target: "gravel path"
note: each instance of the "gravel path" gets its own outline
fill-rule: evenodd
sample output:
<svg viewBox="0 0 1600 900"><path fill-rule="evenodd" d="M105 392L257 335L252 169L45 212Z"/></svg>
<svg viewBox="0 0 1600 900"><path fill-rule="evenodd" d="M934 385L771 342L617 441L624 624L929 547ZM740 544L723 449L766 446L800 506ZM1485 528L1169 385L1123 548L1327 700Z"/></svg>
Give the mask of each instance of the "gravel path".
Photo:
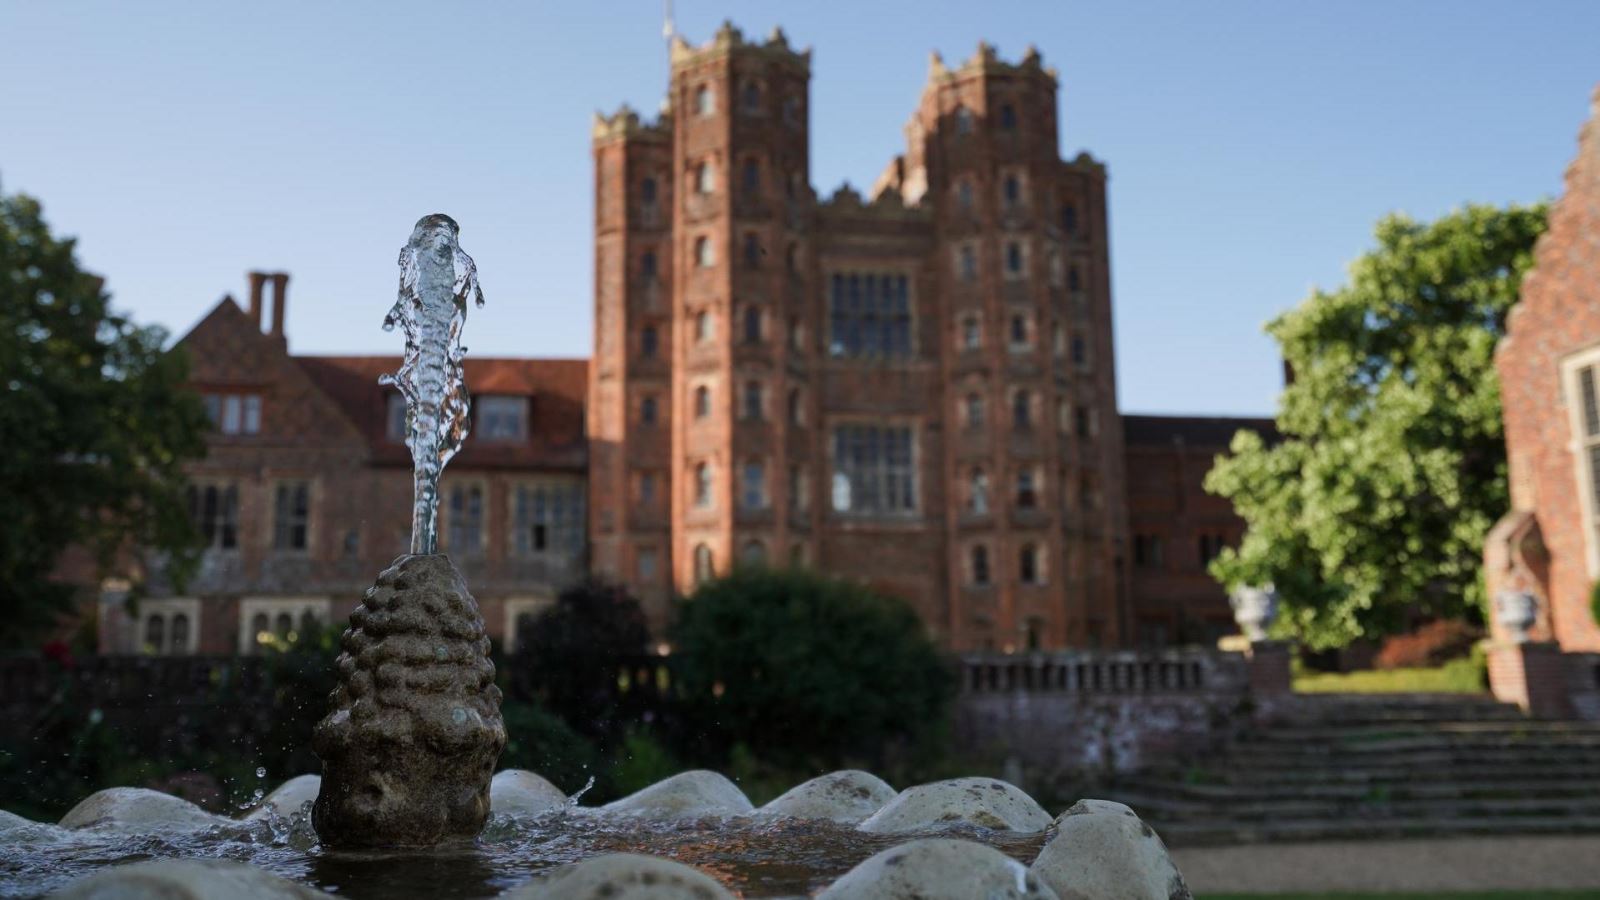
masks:
<svg viewBox="0 0 1600 900"><path fill-rule="evenodd" d="M1577 836L1504 837L1293 843L1175 849L1172 855L1193 893L1350 891L1357 892L1600 888L1600 835Z"/></svg>

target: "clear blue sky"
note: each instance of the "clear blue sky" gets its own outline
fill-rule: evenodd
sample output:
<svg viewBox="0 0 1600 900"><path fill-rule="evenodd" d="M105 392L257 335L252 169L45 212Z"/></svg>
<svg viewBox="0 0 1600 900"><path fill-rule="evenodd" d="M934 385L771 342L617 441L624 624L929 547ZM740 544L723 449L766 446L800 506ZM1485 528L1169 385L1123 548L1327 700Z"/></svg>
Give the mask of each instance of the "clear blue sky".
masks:
<svg viewBox="0 0 1600 900"><path fill-rule="evenodd" d="M40 196L57 231L79 236L82 261L106 276L120 306L182 334L225 293L242 294L246 268L290 270L289 336L297 353L398 352L397 337L378 328L394 294L396 252L420 214L443 210L463 223L463 246L477 258L489 305L469 318L465 341L475 355L588 355L591 345L591 113L622 103L654 111L666 86L660 3L648 0L541 3L0 3L0 187ZM1281 382L1276 352L1261 325L1317 286L1335 286L1387 211L1432 217L1466 201L1529 201L1557 193L1600 72L1600 2L1572 2L1036 2L896 0L754 4L677 0L678 30L699 43L726 17L758 36L781 22L795 44L813 46L813 183L825 193L845 179L864 187L903 145L902 127L918 99L931 49L958 63L984 38L1014 60L1031 41L1059 71L1063 154L1086 149L1109 164L1118 370L1125 411L1269 414Z"/></svg>

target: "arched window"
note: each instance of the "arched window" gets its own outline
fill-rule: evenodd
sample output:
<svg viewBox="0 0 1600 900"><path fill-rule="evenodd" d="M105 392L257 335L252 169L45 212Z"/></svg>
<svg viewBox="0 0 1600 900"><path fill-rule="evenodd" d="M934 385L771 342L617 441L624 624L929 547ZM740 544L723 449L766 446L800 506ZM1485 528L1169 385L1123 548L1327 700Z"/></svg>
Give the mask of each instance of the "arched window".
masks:
<svg viewBox="0 0 1600 900"><path fill-rule="evenodd" d="M1061 206L1060 215L1060 225L1063 232L1069 235L1077 233L1077 213L1074 205L1068 203Z"/></svg>
<svg viewBox="0 0 1600 900"><path fill-rule="evenodd" d="M640 414L640 423L651 428L658 423L658 399L653 395L646 395L641 399Z"/></svg>
<svg viewBox="0 0 1600 900"><path fill-rule="evenodd" d="M710 391L708 386L701 385L695 388L693 408L696 419L707 417L711 412Z"/></svg>
<svg viewBox="0 0 1600 900"><path fill-rule="evenodd" d="M708 268L715 264L715 252L714 245L708 237L702 236L695 239L694 252L697 267Z"/></svg>
<svg viewBox="0 0 1600 900"><path fill-rule="evenodd" d="M251 632L257 644L263 643L270 633L270 623L269 616L264 612L255 614L252 620Z"/></svg>
<svg viewBox="0 0 1600 900"><path fill-rule="evenodd" d="M1014 274L1020 274L1023 270L1023 253L1021 244L1017 242L1007 242L1005 254L1007 272Z"/></svg>
<svg viewBox="0 0 1600 900"><path fill-rule="evenodd" d="M695 506L702 508L709 508L712 504L712 475L710 463L702 462L697 464L694 470L694 490Z"/></svg>
<svg viewBox="0 0 1600 900"><path fill-rule="evenodd" d="M701 85L696 89L694 97L694 106L697 114L701 116L707 116L715 113L715 94L710 85Z"/></svg>
<svg viewBox="0 0 1600 900"><path fill-rule="evenodd" d="M959 248L959 273L962 280L967 281L975 280L977 276L977 261L975 249L969 245Z"/></svg>
<svg viewBox="0 0 1600 900"><path fill-rule="evenodd" d="M1031 467L1023 467L1016 472L1016 504L1019 509L1035 509L1038 505L1038 496L1037 475Z"/></svg>
<svg viewBox="0 0 1600 900"><path fill-rule="evenodd" d="M640 199L643 204L652 205L657 202L657 183L655 178L647 176L640 181Z"/></svg>
<svg viewBox="0 0 1600 900"><path fill-rule="evenodd" d="M300 620L300 634L304 636L310 635L317 629L317 620L316 616L310 609L303 611Z"/></svg>
<svg viewBox="0 0 1600 900"><path fill-rule="evenodd" d="M1010 340L1013 345L1025 345L1029 343L1028 321L1024 315L1014 314L1010 320Z"/></svg>
<svg viewBox="0 0 1600 900"><path fill-rule="evenodd" d="M986 546L980 544L972 547L970 553L971 580L974 585L985 586L990 583L990 577L988 551Z"/></svg>
<svg viewBox="0 0 1600 900"><path fill-rule="evenodd" d="M697 192L704 195L714 193L716 173L714 163L708 159L700 163L696 170L695 184Z"/></svg>
<svg viewBox="0 0 1600 900"><path fill-rule="evenodd" d="M1021 195L1020 188L1020 183L1016 176L1012 175L1007 175L1003 183L1004 199L1007 206L1014 206L1018 204Z"/></svg>
<svg viewBox="0 0 1600 900"><path fill-rule="evenodd" d="M744 390L743 416L746 421L761 421L764 417L764 391L762 383L758 381L752 380L746 382Z"/></svg>
<svg viewBox="0 0 1600 900"><path fill-rule="evenodd" d="M165 618L160 615L152 615L147 618L145 628L145 643L152 652L161 653L165 650Z"/></svg>
<svg viewBox="0 0 1600 900"><path fill-rule="evenodd" d="M696 315L694 321L696 341L704 343L711 340L714 336L715 331L714 324L714 318L709 310L701 310Z"/></svg>
<svg viewBox="0 0 1600 900"><path fill-rule="evenodd" d="M760 186L760 164L758 159L751 157L745 159L743 163L741 181L743 191L750 194L758 193Z"/></svg>
<svg viewBox="0 0 1600 900"><path fill-rule="evenodd" d="M703 543L696 546L693 553L694 565L694 582L697 586L707 582L715 577L713 555L709 546Z"/></svg>
<svg viewBox="0 0 1600 900"><path fill-rule="evenodd" d="M747 268L759 268L763 252L758 234L751 232L745 235L743 247L743 258Z"/></svg>
<svg viewBox="0 0 1600 900"><path fill-rule="evenodd" d="M743 465L741 475L740 506L747 510L760 510L768 507L764 463L759 460L749 460Z"/></svg>
<svg viewBox="0 0 1600 900"><path fill-rule="evenodd" d="M647 280L653 280L657 277L658 269L658 263L656 253L652 250L645 250L641 256L640 261L640 271L641 277Z"/></svg>
<svg viewBox="0 0 1600 900"><path fill-rule="evenodd" d="M171 648L173 652L181 653L188 651L189 639L189 619L187 615L182 613L178 613L173 616L171 627Z"/></svg>
<svg viewBox="0 0 1600 900"><path fill-rule="evenodd" d="M745 543L741 551L741 563L746 566L765 566L767 562L767 553L765 544L757 540L752 540Z"/></svg>
<svg viewBox="0 0 1600 900"><path fill-rule="evenodd" d="M985 415L985 407L982 395L976 392L972 392L965 397L965 413L966 423L969 428L980 428L984 425Z"/></svg>
<svg viewBox="0 0 1600 900"><path fill-rule="evenodd" d="M1012 394L1012 402L1013 424L1017 430L1028 430L1032 425L1031 392L1019 389Z"/></svg>
<svg viewBox="0 0 1600 900"><path fill-rule="evenodd" d="M973 468L969 476L969 495L968 499L970 512L979 515L986 515L989 510L989 481L986 472L981 468Z"/></svg>
<svg viewBox="0 0 1600 900"><path fill-rule="evenodd" d="M1017 125L1017 118L1015 109L1012 104L1007 103L1000 106L1000 127L1004 130L1010 131L1015 129Z"/></svg>
<svg viewBox="0 0 1600 900"><path fill-rule="evenodd" d="M787 414L788 422L793 425L803 425L804 413L801 393L799 388L790 388L787 399Z"/></svg>
<svg viewBox="0 0 1600 900"><path fill-rule="evenodd" d="M962 318L962 344L964 349L975 350L981 348L981 330L979 318L975 315L968 315Z"/></svg>
<svg viewBox="0 0 1600 900"><path fill-rule="evenodd" d="M659 347L659 333L656 327L652 325L648 325L641 330L640 341L641 354L647 358L652 358L657 355Z"/></svg>
<svg viewBox="0 0 1600 900"><path fill-rule="evenodd" d="M1025 584L1037 584L1042 583L1039 566L1038 549L1034 544L1024 544L1020 550L1019 555L1019 580Z"/></svg>
<svg viewBox="0 0 1600 900"><path fill-rule="evenodd" d="M762 314L760 308L752 305L745 308L743 323L744 327L744 339L746 343L759 343L762 335Z"/></svg>
<svg viewBox="0 0 1600 900"><path fill-rule="evenodd" d="M274 632L278 637L286 639L293 630L294 626L293 618L291 614L285 612L277 615L274 622Z"/></svg>
<svg viewBox="0 0 1600 900"><path fill-rule="evenodd" d="M743 86L741 98L742 108L747 112L759 112L761 108L762 94L760 85L753 81L747 81Z"/></svg>

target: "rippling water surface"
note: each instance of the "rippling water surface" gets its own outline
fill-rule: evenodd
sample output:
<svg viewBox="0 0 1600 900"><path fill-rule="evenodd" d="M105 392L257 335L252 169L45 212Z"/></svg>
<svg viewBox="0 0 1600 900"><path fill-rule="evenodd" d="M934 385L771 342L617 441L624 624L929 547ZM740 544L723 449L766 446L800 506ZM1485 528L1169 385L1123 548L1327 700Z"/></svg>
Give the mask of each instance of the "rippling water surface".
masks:
<svg viewBox="0 0 1600 900"><path fill-rule="evenodd" d="M627 851L671 858L698 867L748 897L803 897L822 887L878 851L926 834L873 835L825 822L792 820L761 822L744 819L667 823L634 821L575 810L529 819L494 816L476 844L451 850L353 853L321 850L307 823L308 806L291 821L275 818L229 828L170 835L113 833L89 829L65 833L59 841L0 843L0 897L39 897L78 877L109 866L162 858L224 858L247 862L296 881L348 898L472 898L493 896L547 868L603 853ZM1018 834L967 828L938 833L984 842L1026 863L1033 859L1044 842L1044 834Z"/></svg>

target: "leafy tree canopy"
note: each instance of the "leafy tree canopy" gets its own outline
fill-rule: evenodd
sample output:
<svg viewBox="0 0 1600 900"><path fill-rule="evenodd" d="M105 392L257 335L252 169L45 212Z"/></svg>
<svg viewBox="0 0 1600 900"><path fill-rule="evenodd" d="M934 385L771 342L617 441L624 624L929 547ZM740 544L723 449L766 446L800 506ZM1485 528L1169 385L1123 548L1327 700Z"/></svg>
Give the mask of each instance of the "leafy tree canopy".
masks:
<svg viewBox="0 0 1600 900"><path fill-rule="evenodd" d="M1349 284L1332 292L1319 291L1268 325L1294 375L1281 398L1277 422L1282 441L1269 446L1255 432L1240 432L1206 479L1207 490L1229 499L1249 526L1240 547L1223 551L1210 570L1224 585L1275 583L1281 598L1280 628L1319 649L1399 630L1408 611L1447 617L1480 615L1485 596L1480 570L1483 536L1509 504L1498 382L1491 357L1547 219L1543 204L1511 207L1469 206L1428 224L1396 214L1377 224L1377 247L1351 265Z"/></svg>
<svg viewBox="0 0 1600 900"><path fill-rule="evenodd" d="M673 633L674 659L682 707L709 746L729 749L741 743L762 759L791 764L836 766L848 760L875 759L892 743L914 743L942 726L954 686L950 676L915 612L903 602L860 585L807 572L745 569L704 585L682 603Z"/></svg>
<svg viewBox="0 0 1600 900"><path fill-rule="evenodd" d="M9 626L0 633L0 644L23 645L55 621L70 599L73 589L51 578L67 547L83 546L105 567L119 550L135 545L191 560L195 535L186 513L181 466L204 453L205 415L198 398L181 389L188 369L181 354L162 350L167 333L155 326L140 326L112 310L101 279L82 270L74 254L74 240L51 235L38 202L24 195L0 196L0 436L0 494L7 506L0 520L0 602Z"/></svg>
<svg viewBox="0 0 1600 900"><path fill-rule="evenodd" d="M514 695L539 701L546 709L565 720L580 733L607 743L621 738L621 729L628 717L618 683L618 672L626 664L636 662L649 652L650 634L638 601L620 586L591 580L565 589L551 606L519 629L517 647L509 663Z"/></svg>

